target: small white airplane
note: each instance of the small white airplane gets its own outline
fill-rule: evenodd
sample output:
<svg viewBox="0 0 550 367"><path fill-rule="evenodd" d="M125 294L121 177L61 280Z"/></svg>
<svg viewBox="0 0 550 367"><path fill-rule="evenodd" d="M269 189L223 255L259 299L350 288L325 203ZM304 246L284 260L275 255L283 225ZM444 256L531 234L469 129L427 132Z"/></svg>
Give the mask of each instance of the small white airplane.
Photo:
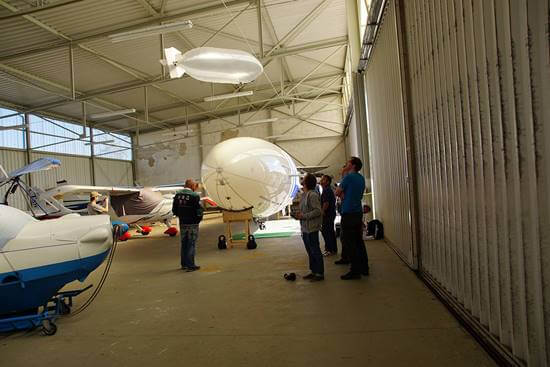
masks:
<svg viewBox="0 0 550 367"><path fill-rule="evenodd" d="M87 214L87 197L91 192L96 191L110 197L109 214L113 224L121 226L121 236L118 240L127 240L131 235L127 232L129 224L135 226L141 234L146 235L153 229L147 225L162 221L168 228L164 233L174 237L179 231L170 225L173 215L171 211L174 192L183 188L183 186L162 186L147 188L76 185L61 185L45 191L39 188L29 186L20 178L26 174L60 167L61 161L50 158L43 158L7 174L0 165L0 188L6 186L7 190L0 204L8 205L10 195L14 194L18 189L22 191L29 202L32 214L36 219L51 219L74 213L81 214ZM79 204L73 205L59 202L66 197L74 197L80 195L86 195L86 200L80 200ZM210 198L204 196L203 201L212 206L217 206Z"/></svg>
<svg viewBox="0 0 550 367"><path fill-rule="evenodd" d="M102 263L113 245L113 232L110 219L107 215L84 217L74 214L67 215L60 218L44 221L40 221L19 209L0 204L0 300L0 332L33 328L48 321L49 327L44 326L44 332L48 335L54 335L56 328L52 321L61 314L49 310L48 305L52 301L64 302L58 291L66 284L76 280L84 281L86 277Z"/></svg>
<svg viewBox="0 0 550 367"><path fill-rule="evenodd" d="M120 222L137 227L139 233L143 235L148 235L152 229L150 225L160 222L164 223L168 228L164 233L170 236L174 236L178 233L178 229L172 226L171 222L173 218L172 208L173 198L175 192L184 188L184 186L162 186L141 188L135 187L97 186L77 185L65 184L45 191L45 196L59 200L80 195L88 195L94 191L110 198L109 203L109 209L108 213L114 223ZM201 199L212 205L216 204L207 197ZM87 208L81 205L79 208L81 212ZM129 238L128 234L122 238L122 240Z"/></svg>

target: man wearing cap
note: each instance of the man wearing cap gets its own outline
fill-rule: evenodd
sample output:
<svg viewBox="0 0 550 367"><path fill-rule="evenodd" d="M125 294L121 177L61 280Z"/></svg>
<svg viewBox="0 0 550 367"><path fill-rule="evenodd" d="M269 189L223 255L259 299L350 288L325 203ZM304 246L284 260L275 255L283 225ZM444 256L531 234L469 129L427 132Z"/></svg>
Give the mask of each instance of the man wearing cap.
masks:
<svg viewBox="0 0 550 367"><path fill-rule="evenodd" d="M104 201L105 202L105 206L100 205L97 201L100 196L100 194L99 193L94 191L90 193L90 201L87 206L87 210L89 215L106 214L108 213L108 198L106 197Z"/></svg>

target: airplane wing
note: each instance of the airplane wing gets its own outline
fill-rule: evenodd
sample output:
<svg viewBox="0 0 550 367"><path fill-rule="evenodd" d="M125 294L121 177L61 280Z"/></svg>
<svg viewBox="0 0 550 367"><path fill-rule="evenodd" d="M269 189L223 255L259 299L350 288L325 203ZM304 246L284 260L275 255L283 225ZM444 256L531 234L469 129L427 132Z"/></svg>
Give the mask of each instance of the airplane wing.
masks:
<svg viewBox="0 0 550 367"><path fill-rule="evenodd" d="M99 186L77 185L62 185L46 191L47 194L52 196L56 198L61 198L66 195L70 195L89 194L94 191L112 196L123 195L136 192L140 192L140 188L125 187L107 186Z"/></svg>
<svg viewBox="0 0 550 367"><path fill-rule="evenodd" d="M62 164L59 160L51 158L42 158L32 162L30 164L11 172L6 176L4 172L0 174L0 184L11 179L27 174L35 172L47 170L58 167Z"/></svg>
<svg viewBox="0 0 550 367"><path fill-rule="evenodd" d="M182 186L159 186L150 188L152 191L162 193L160 194L164 194L175 193L176 191L184 189L185 188L182 184Z"/></svg>

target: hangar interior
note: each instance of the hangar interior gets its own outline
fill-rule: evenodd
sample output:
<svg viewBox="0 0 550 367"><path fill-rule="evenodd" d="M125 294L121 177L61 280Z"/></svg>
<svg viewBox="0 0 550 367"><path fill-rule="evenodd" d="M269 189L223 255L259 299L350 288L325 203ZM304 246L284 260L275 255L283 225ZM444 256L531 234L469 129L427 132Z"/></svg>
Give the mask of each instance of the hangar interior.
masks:
<svg viewBox="0 0 550 367"><path fill-rule="evenodd" d="M240 245L221 253L215 244L224 227L220 213L207 214L200 226L197 258L202 270L187 275L179 269L180 239L164 236L160 227L118 245L109 276L99 296L83 314L58 320L59 332L53 337L41 337L35 332L0 334L0 361L15 366L42 363L97 365L174 365L184 363L204 365L381 365L493 365L550 366L550 103L549 1L415 0L0 0L0 164L8 173L45 156L61 160L61 167L21 177L28 184L47 190L63 180L70 184L98 186L153 186L180 183L189 177L200 181L202 163L216 144L237 137L256 137L272 143L287 152L297 166L327 166L321 171L339 181L341 167L352 155L362 159L366 188L365 202L384 225L384 241L365 240L373 273L359 281L343 282L338 278L346 269L334 264L335 257L325 257L326 280L315 284L306 281L286 282L281 275L286 272L307 273L307 259L300 236L258 239L258 249L248 250ZM171 46L183 52L201 47L243 50L257 57L264 70L253 82L237 85L203 82L188 75L170 79L168 67L159 62ZM132 32L189 20L193 27L120 39ZM20 191L9 204L26 211L31 208ZM98 269L84 283L97 284L101 273Z"/></svg>

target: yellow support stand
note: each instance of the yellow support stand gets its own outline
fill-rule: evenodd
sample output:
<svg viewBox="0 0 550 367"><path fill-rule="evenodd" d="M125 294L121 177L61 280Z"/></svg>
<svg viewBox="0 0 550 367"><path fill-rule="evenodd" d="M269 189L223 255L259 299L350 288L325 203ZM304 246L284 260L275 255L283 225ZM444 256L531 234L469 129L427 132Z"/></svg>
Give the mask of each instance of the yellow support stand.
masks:
<svg viewBox="0 0 550 367"><path fill-rule="evenodd" d="M229 246L233 247L233 243L247 243L250 232L250 223L253 219L252 213L252 209L236 212L222 210L223 222L226 223L226 239ZM244 225L246 234L245 239L241 240L233 240L231 228L231 224L236 222L242 222Z"/></svg>

